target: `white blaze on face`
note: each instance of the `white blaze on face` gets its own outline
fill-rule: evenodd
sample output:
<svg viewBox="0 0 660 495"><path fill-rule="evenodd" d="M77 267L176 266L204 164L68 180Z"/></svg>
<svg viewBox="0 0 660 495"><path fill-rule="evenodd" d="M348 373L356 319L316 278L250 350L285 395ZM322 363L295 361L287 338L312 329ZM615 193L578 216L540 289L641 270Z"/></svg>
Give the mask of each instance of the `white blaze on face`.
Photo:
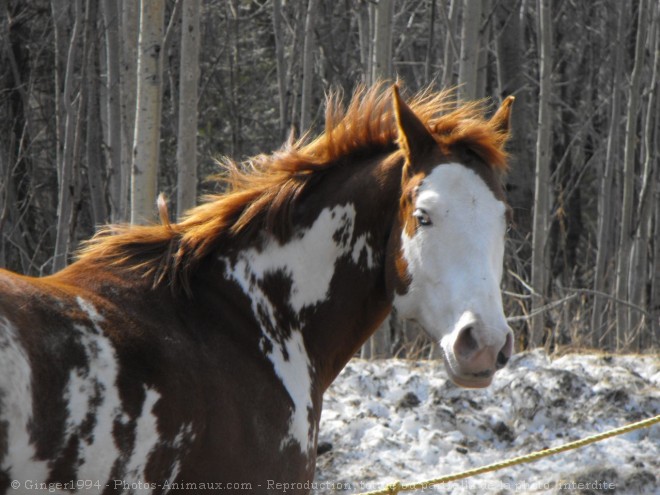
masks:
<svg viewBox="0 0 660 495"><path fill-rule="evenodd" d="M430 225L420 225L412 237L402 232L402 249L412 283L407 293L396 297L395 306L403 317L417 320L436 340L441 341L446 354L450 346L451 332L459 328L463 320L475 315L493 332L484 333L482 345L504 345L508 328L503 311L499 284L501 279L506 225L504 203L496 198L484 181L473 171L458 163L439 165L424 179L418 190L414 207L417 214L426 214ZM412 217L406 221L416 221Z"/></svg>

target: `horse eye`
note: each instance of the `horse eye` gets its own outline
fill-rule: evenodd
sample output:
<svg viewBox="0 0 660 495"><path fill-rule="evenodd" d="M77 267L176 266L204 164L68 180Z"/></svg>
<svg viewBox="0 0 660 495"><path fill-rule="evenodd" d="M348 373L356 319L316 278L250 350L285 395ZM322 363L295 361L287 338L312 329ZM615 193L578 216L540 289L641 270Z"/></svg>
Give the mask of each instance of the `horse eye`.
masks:
<svg viewBox="0 0 660 495"><path fill-rule="evenodd" d="M417 219L418 223L422 226L428 226L432 225L432 222L429 215L425 210L418 208L413 212L413 216Z"/></svg>

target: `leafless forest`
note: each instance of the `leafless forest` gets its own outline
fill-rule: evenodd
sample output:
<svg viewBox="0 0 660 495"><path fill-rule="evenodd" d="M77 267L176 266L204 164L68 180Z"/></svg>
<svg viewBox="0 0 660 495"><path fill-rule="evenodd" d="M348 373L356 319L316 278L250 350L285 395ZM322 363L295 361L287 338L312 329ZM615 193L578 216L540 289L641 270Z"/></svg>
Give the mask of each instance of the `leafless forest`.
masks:
<svg viewBox="0 0 660 495"><path fill-rule="evenodd" d="M410 93L426 86L456 88L458 98L489 98L494 106L509 94L516 95L507 189L515 220L509 235L504 284L505 304L521 348L539 346L653 352L660 348L660 81L660 0L645 0L249 0L0 0L0 265L25 274L46 275L63 267L74 258L77 246L105 222L156 222L155 194L165 191L174 217L194 204L200 193L217 190L215 156L224 155L237 159L278 148L292 129L298 133L322 127L324 94L333 87L350 94L357 84L399 78ZM369 349L394 355L413 348L414 331L398 328Z"/></svg>

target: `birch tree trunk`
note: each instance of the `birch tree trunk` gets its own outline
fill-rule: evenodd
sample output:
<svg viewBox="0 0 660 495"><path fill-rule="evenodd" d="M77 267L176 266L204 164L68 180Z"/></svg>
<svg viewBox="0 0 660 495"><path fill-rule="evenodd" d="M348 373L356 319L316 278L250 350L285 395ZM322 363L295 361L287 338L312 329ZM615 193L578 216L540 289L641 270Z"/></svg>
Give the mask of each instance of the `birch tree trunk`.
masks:
<svg viewBox="0 0 660 495"><path fill-rule="evenodd" d="M103 0L102 7L105 31L105 44L107 76L107 143L106 151L108 167L108 173L110 196L111 214L113 221L119 221L121 217L120 212L122 174L121 159L121 115L120 86L120 66L119 13L116 0Z"/></svg>
<svg viewBox="0 0 660 495"><path fill-rule="evenodd" d="M592 339L592 346L596 348L605 347L610 349L614 348L614 339L603 325L603 313L605 301L599 294L607 292L607 266L612 260L611 254L614 211L614 203L612 199L615 170L615 162L619 145L619 120L621 116L621 84L623 72L623 59L625 47L623 43L615 43L615 51L614 74L612 86L611 110L604 168L601 175L600 188L598 199L598 226L596 264L594 272L594 298L591 323ZM614 2L614 6L618 11L617 35L617 39L625 39L628 9L618 2Z"/></svg>
<svg viewBox="0 0 660 495"><path fill-rule="evenodd" d="M318 0L308 0L308 4L305 19L304 46L303 51L302 82L301 108L300 129L303 133L309 129L311 122L312 92L314 68L314 30L316 14L318 9Z"/></svg>
<svg viewBox="0 0 660 495"><path fill-rule="evenodd" d="M140 22L138 48L137 81L137 94L131 180L131 224L143 224L155 220L160 138L160 121L162 105L162 67L161 52L163 35L164 7L164 0L140 0Z"/></svg>
<svg viewBox="0 0 660 495"><path fill-rule="evenodd" d="M118 208L118 218L112 220L124 222L130 219L131 166L133 159L133 145L135 125L137 82L137 69L139 25L139 1L122 1L121 6L121 18L120 73L121 137L121 173L120 194Z"/></svg>
<svg viewBox="0 0 660 495"><path fill-rule="evenodd" d="M640 79L644 58L644 45L646 38L646 18L648 10L648 0L639 0L638 24L635 51L635 59L630 81L625 136L623 171L623 200L621 210L621 218L616 277L616 298L620 301L629 301L628 287L633 235L633 217L635 176L634 164L637 133L637 114L639 109L640 89ZM616 313L617 329L617 349L626 344L630 326L630 307L618 304Z"/></svg>
<svg viewBox="0 0 660 495"><path fill-rule="evenodd" d="M184 212L195 205L197 192L197 108L199 73L199 56L200 34L199 20L200 8L200 0L186 0L183 6L181 40L181 51L179 97L179 121L177 151L178 176L177 185L177 215L180 219Z"/></svg>
<svg viewBox="0 0 660 495"><path fill-rule="evenodd" d="M479 34L481 25L482 9L482 0L464 0L463 9L463 18L461 34L461 45L459 65L459 75L458 79L459 87L459 94L462 99L469 100L477 98L477 89L479 50Z"/></svg>
<svg viewBox="0 0 660 495"><path fill-rule="evenodd" d="M536 312L544 303L547 281L547 257L546 248L548 233L551 185L549 168L551 155L551 146L552 126L550 102L551 93L552 49L551 0L537 0L539 15L539 30L540 34L539 61L540 88L535 171L536 175L534 201L532 251L532 265L531 284L535 292L532 297L532 313ZM531 348L542 345L545 316L542 311L531 319L529 344Z"/></svg>

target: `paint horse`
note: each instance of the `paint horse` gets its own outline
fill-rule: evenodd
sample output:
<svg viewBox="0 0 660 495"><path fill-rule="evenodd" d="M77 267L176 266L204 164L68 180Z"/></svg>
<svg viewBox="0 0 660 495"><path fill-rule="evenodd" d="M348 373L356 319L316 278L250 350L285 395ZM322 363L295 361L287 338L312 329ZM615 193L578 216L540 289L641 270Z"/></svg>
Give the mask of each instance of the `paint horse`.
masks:
<svg viewBox="0 0 660 495"><path fill-rule="evenodd" d="M500 176L506 167L505 145L512 99L506 100L492 118L485 120L480 104L455 105L444 93L422 92L406 103L395 86L390 93L381 86L359 89L345 109L338 96L329 96L325 130L317 139L291 142L272 155L261 155L243 164L226 163L228 191L191 210L179 224L107 228L88 243L75 263L54 275L37 279L0 271L0 493L26 493L48 488L51 493L211 493L220 490L240 493L307 492L313 478L323 393L340 371L395 306L402 317L414 319L442 346L448 376L463 387L486 387L512 354L512 334L504 317L500 291L507 212Z"/></svg>

